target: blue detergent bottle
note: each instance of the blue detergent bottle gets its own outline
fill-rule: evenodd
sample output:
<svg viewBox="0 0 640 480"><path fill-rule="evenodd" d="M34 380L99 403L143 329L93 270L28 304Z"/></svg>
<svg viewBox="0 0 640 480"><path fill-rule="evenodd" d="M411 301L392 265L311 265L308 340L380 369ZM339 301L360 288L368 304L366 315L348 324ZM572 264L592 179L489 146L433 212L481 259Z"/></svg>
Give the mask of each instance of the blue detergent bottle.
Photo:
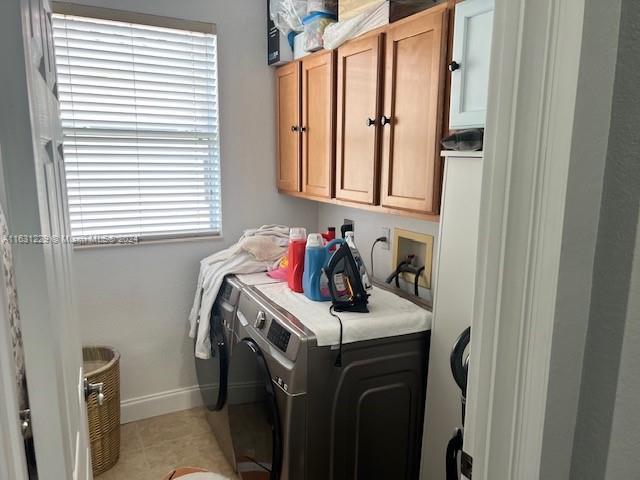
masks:
<svg viewBox="0 0 640 480"><path fill-rule="evenodd" d="M323 245L324 238L318 233L313 233L308 235L305 253L303 280L303 291L305 296L314 301L327 301L331 299L328 284L328 280L322 269L327 265L330 255L330 250L334 245L345 242L341 239L337 239L333 240L326 245Z"/></svg>

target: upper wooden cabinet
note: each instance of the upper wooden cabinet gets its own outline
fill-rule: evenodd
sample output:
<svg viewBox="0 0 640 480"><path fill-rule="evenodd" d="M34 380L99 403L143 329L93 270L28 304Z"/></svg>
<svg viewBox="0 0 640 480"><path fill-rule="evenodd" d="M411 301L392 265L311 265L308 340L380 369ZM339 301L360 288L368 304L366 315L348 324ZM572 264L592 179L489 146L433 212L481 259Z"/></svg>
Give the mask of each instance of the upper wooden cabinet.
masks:
<svg viewBox="0 0 640 480"><path fill-rule="evenodd" d="M333 187L335 150L334 146L335 136L335 55L332 50L303 59L302 65L302 191L310 195L331 198Z"/></svg>
<svg viewBox="0 0 640 480"><path fill-rule="evenodd" d="M340 199L368 204L376 204L379 179L378 119L380 108L380 81L382 34L348 42L338 49L337 114L336 165L336 198Z"/></svg>
<svg viewBox="0 0 640 480"><path fill-rule="evenodd" d="M388 207L436 214L439 206L441 175L440 147L447 37L447 10L440 8L427 15L423 15L412 21L389 28L386 33L384 108L380 121L382 132L382 166L381 205Z"/></svg>
<svg viewBox="0 0 640 480"><path fill-rule="evenodd" d="M301 188L301 179L300 156L301 152L300 135L301 120L300 103L301 96L300 85L300 65L297 61L278 68L276 76L277 110L277 188L282 191L289 192L299 192Z"/></svg>
<svg viewBox="0 0 640 480"><path fill-rule="evenodd" d="M484 127L486 114L489 78L490 58L492 35L494 0L467 0L456 5L452 61L450 66L451 72L450 129L458 129L480 127Z"/></svg>
<svg viewBox="0 0 640 480"><path fill-rule="evenodd" d="M291 194L339 204L347 204L382 212L399 212L420 218L437 219L442 178L439 142L442 134L447 49L448 9L446 4L441 4L346 42L335 51L321 51L279 68L277 72L278 108L278 190Z"/></svg>

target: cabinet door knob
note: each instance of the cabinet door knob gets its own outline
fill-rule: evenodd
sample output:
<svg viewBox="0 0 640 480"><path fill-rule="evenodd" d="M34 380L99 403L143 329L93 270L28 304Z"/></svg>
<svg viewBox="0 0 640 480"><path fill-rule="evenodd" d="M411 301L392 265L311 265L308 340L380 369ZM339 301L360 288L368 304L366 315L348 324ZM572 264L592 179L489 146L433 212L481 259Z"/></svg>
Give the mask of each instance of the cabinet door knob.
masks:
<svg viewBox="0 0 640 480"><path fill-rule="evenodd" d="M299 128L298 126L294 125L291 126L291 131L294 132L298 132Z"/></svg>
<svg viewBox="0 0 640 480"><path fill-rule="evenodd" d="M382 126L384 126L391 123L391 118L384 115L383 115L380 120Z"/></svg>
<svg viewBox="0 0 640 480"><path fill-rule="evenodd" d="M301 128L300 126L300 132L304 133L305 132L307 131L307 127L302 126Z"/></svg>
<svg viewBox="0 0 640 480"><path fill-rule="evenodd" d="M366 126L372 126L376 124L376 120L371 118L367 118Z"/></svg>
<svg viewBox="0 0 640 480"><path fill-rule="evenodd" d="M458 62L454 61L452 61L448 66L450 71L453 72L461 68L461 66Z"/></svg>

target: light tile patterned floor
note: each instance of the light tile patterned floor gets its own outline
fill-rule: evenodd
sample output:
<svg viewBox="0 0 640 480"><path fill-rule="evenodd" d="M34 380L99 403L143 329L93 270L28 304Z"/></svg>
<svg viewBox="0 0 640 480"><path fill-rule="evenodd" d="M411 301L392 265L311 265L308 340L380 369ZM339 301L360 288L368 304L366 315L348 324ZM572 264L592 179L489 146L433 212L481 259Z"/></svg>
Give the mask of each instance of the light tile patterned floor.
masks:
<svg viewBox="0 0 640 480"><path fill-rule="evenodd" d="M119 462L110 470L97 477L98 480L160 480L174 468L187 466L204 468L221 475L231 480L237 479L231 467L228 463L209 427L202 408L197 408L121 425L121 450Z"/></svg>

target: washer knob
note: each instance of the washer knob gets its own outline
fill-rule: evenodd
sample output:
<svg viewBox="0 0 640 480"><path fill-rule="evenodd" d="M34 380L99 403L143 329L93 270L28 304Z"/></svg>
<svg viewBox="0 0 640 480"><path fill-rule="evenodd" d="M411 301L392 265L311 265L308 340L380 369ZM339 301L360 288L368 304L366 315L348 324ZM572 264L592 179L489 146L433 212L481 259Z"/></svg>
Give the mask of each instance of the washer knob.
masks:
<svg viewBox="0 0 640 480"><path fill-rule="evenodd" d="M260 310L257 314L254 324L254 328L260 329L264 328L267 319L266 314L264 311Z"/></svg>

